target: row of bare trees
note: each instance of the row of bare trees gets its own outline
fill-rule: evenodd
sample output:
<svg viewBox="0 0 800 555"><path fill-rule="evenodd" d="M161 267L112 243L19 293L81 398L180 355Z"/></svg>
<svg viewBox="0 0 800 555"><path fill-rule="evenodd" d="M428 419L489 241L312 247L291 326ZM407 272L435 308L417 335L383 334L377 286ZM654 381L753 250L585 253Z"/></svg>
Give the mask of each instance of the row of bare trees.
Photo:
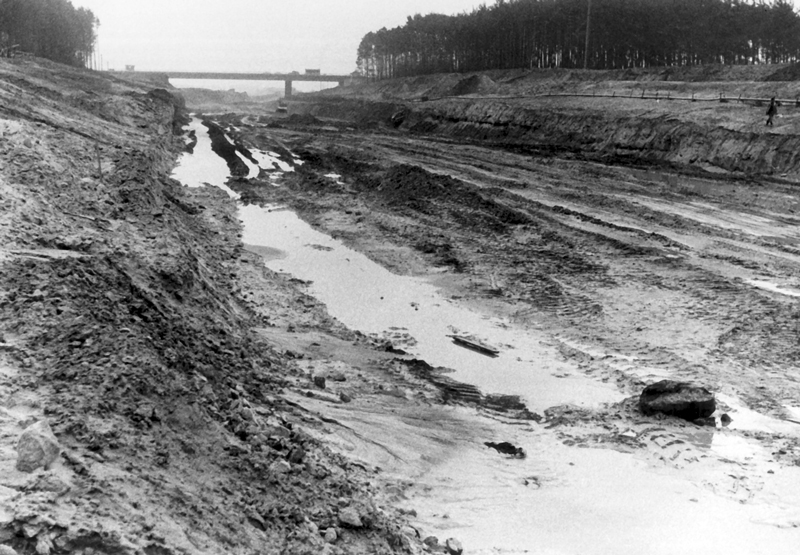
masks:
<svg viewBox="0 0 800 555"><path fill-rule="evenodd" d="M659 66L679 66L709 63L742 64L791 62L800 59L800 18L789 0L497 0L493 6L483 5L469 13L451 16L436 14L410 16L404 26L367 33L359 46L357 64L362 74L379 79L441 72L461 72L515 68L587 67L601 69Z"/></svg>
<svg viewBox="0 0 800 555"><path fill-rule="evenodd" d="M75 8L69 0L0 0L0 52L10 53L19 51L28 53L62 63L79 66L86 66L94 49L98 20L91 11L85 8Z"/></svg>

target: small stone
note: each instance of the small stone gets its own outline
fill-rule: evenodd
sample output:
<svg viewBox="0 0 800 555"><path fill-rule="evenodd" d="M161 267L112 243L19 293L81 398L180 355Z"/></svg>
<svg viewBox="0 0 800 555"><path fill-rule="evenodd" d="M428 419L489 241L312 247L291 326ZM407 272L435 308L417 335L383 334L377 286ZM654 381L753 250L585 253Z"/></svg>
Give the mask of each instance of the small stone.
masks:
<svg viewBox="0 0 800 555"><path fill-rule="evenodd" d="M59 455L61 449L56 438L45 419L28 427L21 435L17 444L18 457L16 467L20 472L32 472L38 468L42 467L46 469L54 462Z"/></svg>
<svg viewBox="0 0 800 555"><path fill-rule="evenodd" d="M346 393L342 392L339 395L340 400L344 403L348 403L352 402L352 397Z"/></svg>
<svg viewBox="0 0 800 555"><path fill-rule="evenodd" d="M463 548L460 542L454 538L450 538L446 540L446 546L447 550L450 555L461 555L463 552Z"/></svg>
<svg viewBox="0 0 800 555"><path fill-rule="evenodd" d="M428 536L423 540L423 544L427 546L431 549L435 549L439 547L439 541L437 537L433 536Z"/></svg>
<svg viewBox="0 0 800 555"><path fill-rule="evenodd" d="M699 418L693 421L696 425L701 426L716 427L716 419L713 417L710 417L706 418Z"/></svg>
<svg viewBox="0 0 800 555"><path fill-rule="evenodd" d="M38 536L36 546L35 548L37 555L49 555L53 549L53 545L50 539L48 534L43 534Z"/></svg>
<svg viewBox="0 0 800 555"><path fill-rule="evenodd" d="M306 519L306 525L312 535L319 535L320 531L318 525L312 521Z"/></svg>
<svg viewBox="0 0 800 555"><path fill-rule="evenodd" d="M406 536L410 538L417 539L420 537L419 531L411 525L406 525L401 528L401 532Z"/></svg>
<svg viewBox="0 0 800 555"><path fill-rule="evenodd" d="M326 381L325 377L321 376L314 376L313 381L315 385L316 386L321 389L325 389L326 387Z"/></svg>
<svg viewBox="0 0 800 555"><path fill-rule="evenodd" d="M23 536L29 539L36 538L43 530L42 524L35 524L25 523L22 527Z"/></svg>
<svg viewBox="0 0 800 555"><path fill-rule="evenodd" d="M340 523L346 526L353 528L359 528L363 526L360 516L356 510L351 507L340 510L339 515L339 519Z"/></svg>
<svg viewBox="0 0 800 555"><path fill-rule="evenodd" d="M306 453L301 447L297 447L292 450L288 458L290 463L298 464L302 463Z"/></svg>
<svg viewBox="0 0 800 555"><path fill-rule="evenodd" d="M59 496L63 495L70 491L71 486L51 471L46 471L35 475L31 477L26 485L26 489L29 491L49 492L57 494Z"/></svg>
<svg viewBox="0 0 800 555"><path fill-rule="evenodd" d="M335 529L331 527L327 529L324 535L324 539L327 543L332 544L336 542L338 538L338 535Z"/></svg>
<svg viewBox="0 0 800 555"><path fill-rule="evenodd" d="M270 465L270 469L271 473L276 474L285 474L291 472L291 465L288 461L284 460L279 460Z"/></svg>
<svg viewBox="0 0 800 555"><path fill-rule="evenodd" d="M282 437L289 438L291 435L291 431L280 423L278 419L274 417L269 417L266 422L263 431L265 435L270 436Z"/></svg>
<svg viewBox="0 0 800 555"><path fill-rule="evenodd" d="M732 422L732 418L726 413L723 413L720 417L720 421L722 426L727 426Z"/></svg>
<svg viewBox="0 0 800 555"><path fill-rule="evenodd" d="M267 530L267 526L264 520L261 515L254 511L249 511L247 514L248 521L254 527L263 531Z"/></svg>

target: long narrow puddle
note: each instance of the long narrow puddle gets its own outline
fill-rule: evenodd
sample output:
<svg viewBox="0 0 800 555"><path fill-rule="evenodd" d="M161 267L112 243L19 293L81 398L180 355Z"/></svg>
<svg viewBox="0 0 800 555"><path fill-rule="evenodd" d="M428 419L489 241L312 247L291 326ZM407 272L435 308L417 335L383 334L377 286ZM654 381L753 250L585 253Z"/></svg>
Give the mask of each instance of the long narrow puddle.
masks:
<svg viewBox="0 0 800 555"><path fill-rule="evenodd" d="M566 403L591 406L621 400L622 396L613 386L588 379L560 360L556 349L545 344L546 338L534 332L519 330L500 320L486 317L444 298L436 288L423 280L393 274L361 254L346 247L338 241L315 230L291 211L251 206L240 207L240 217L244 223L243 242L250 245L276 248L285 252L285 257L267 262L268 267L311 282L308 292L327 305L329 313L349 327L366 333L381 334L388 332L409 338L409 344L401 347L432 365L452 369L454 379L476 385L486 393L520 395L531 409L541 411L550 406ZM499 356L491 357L458 345L449 336L455 334L475 335L500 350Z"/></svg>
<svg viewBox="0 0 800 555"><path fill-rule="evenodd" d="M800 541L800 468L783 467L774 462L759 443L728 430L698 432L693 444L700 454L695 464L655 464L645 456L604 449L583 449L567 446L551 431L538 426L514 435L524 437L527 459L499 459L487 449L465 448L417 479L407 503L419 513L417 519L429 533L460 538L469 553L612 554L670 554L686 552L768 554L792 553ZM423 280L397 276L306 224L290 211L274 207L240 206L244 243L283 253L266 262L269 267L312 282L308 291L326 304L331 314L350 327L368 333L387 333L408 339L404 348L435 366L451 367L455 379L475 384L486 393L519 394L533 411L567 403L592 406L622 398L614 387L588 379L562 361L543 333L519 330L505 321L486 317L441 296L436 288ZM225 165L211 150L197 149L179 161L186 185L198 185L194 175L209 175L205 162ZM455 345L448 336L455 333L473 334L501 350L495 359Z"/></svg>

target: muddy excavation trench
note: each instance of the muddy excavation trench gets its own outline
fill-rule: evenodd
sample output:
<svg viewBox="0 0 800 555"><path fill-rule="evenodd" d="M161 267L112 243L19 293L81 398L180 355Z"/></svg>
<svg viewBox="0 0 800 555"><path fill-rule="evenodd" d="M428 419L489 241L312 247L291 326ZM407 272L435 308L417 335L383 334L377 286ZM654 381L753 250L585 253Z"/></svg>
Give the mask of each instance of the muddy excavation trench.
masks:
<svg viewBox="0 0 800 555"><path fill-rule="evenodd" d="M227 158L232 171L247 160L251 169L226 183L240 199L245 248L264 257L267 267L298 280L339 322L385 343L388 350L434 366L425 378L442 389L451 412L478 410L466 433L450 431L447 449L435 449L426 412L404 406L402 423L386 421L378 408L308 399L297 402L335 419L341 427L327 430L345 450L398 476L399 504L411 512L413 525L438 537L456 536L473 552L618 553L663 553L695 549L718 553L790 552L800 524L800 391L797 380L800 278L798 274L797 186L786 178L757 178L745 173L716 174L655 164L611 164L573 154L514 148L382 126L359 130L349 121L295 115L279 120L232 115L212 118L239 149ZM718 407L711 426L638 413L635 402L644 385L663 379L687 380L715 392ZM288 348L319 345L311 331L279 321L262 332ZM334 355L309 348L304 368L319 373L341 364ZM502 457L483 446L484 440L507 440L526 449L527 458ZM449 340L457 333L498 349L496 358ZM253 166L247 155L255 150L282 158L283 164ZM389 393L403 399L415 398L412 386ZM441 432L453 424L443 418Z"/></svg>
<svg viewBox="0 0 800 555"><path fill-rule="evenodd" d="M429 77L298 96L282 114L257 103L220 106L219 114L192 114L167 83L134 83L34 60L0 62L0 516L0 553L53 555L248 553L348 555L402 553L535 554L790 554L800 542L800 165L796 136L800 109L787 105L766 133L759 106L732 103L684 103L541 96L545 86L565 92L667 89L675 95L737 95L744 82L637 83L555 72ZM710 419L694 421L640 411L639 395L646 386L665 379L689 382L714 393L717 408ZM18 438L44 419L58 442L57 458L32 470L18 466ZM743 96L795 97L796 82L751 81Z"/></svg>

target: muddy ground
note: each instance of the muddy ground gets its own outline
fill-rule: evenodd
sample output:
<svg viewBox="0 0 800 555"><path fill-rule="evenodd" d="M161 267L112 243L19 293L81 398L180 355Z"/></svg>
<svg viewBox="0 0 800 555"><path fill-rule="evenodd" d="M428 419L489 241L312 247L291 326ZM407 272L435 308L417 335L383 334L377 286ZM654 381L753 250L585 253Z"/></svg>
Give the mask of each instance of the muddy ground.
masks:
<svg viewBox="0 0 800 555"><path fill-rule="evenodd" d="M800 465L795 408L798 404L798 253L794 110L786 105L773 131L761 128L761 108L747 104L707 103L690 112L643 101L485 99L478 95L518 94L501 80L538 90L525 76L413 83L300 98L285 116L242 105L211 119L243 148L273 150L295 169L252 175L230 151L232 187L246 203L287 205L313 224L398 274L428 277L451 299L529 330L544 365L557 362L564 375L588 377L615 390L622 401L608 404L528 406L490 397L401 352L408 338L368 337L339 323L308 293L310 285L262 265L281 253L244 246L234 204L219 188L186 188L168 177L185 146L181 102L163 91L41 62L0 62L0 177L2 181L2 372L0 376L0 543L23 553L381 553L432 550L422 539L458 537L472 553L460 505L424 495L457 478L458 462L473 457L502 471L511 500L529 502L533 491L559 496L560 471L588 447L632 454L658 472L679 471L716 497L754 504L775 496L791 509L796 498L771 479ZM713 428L638 414L634 398L645 384L668 376L708 386L733 423ZM51 468L28 474L15 470L15 441L25 426L47 418L64 451ZM534 475L482 445L485 440L507 440L523 446L550 467ZM710 449L712 433L748 442L758 453L758 464ZM596 86L608 90L634 87L622 76L586 79L557 74L562 90ZM726 87L792 94L795 84L734 81ZM792 533L800 517L789 509L769 524ZM683 86L713 96L718 86L699 81ZM551 533L581 536L561 524Z"/></svg>
<svg viewBox="0 0 800 555"><path fill-rule="evenodd" d="M797 369L800 328L797 219L796 107L784 103L777 126L767 129L759 102L708 102L703 104L609 99L520 99L498 86L509 98L490 98L474 88L456 99L418 100L430 91L430 79L417 88L408 80L376 90L332 91L294 101L286 117L263 118L232 115L214 118L245 147L292 153L306 162L280 177L278 188L268 175L229 183L247 202L287 205L320 229L401 275L427 276L453 299L527 328L575 372L615 386L626 401L597 407L555 406L542 410L546 427L567 446L605 448L638 454L656 466L702 473L705 485L717 495L744 503L758 502L774 494L774 469L800 466L797 408L800 398ZM717 393L717 433L758 445L767 466L740 460L735 473L697 471L709 460L731 462L710 447L711 437L694 424L641 417L633 402L644 385L667 377L695 382ZM748 97L797 94L795 82L672 83L674 89L718 99L718 88ZM571 87L637 88L639 83L601 81ZM798 515L792 512L780 519L780 527L798 527ZM798 493L786 490L786 503Z"/></svg>

